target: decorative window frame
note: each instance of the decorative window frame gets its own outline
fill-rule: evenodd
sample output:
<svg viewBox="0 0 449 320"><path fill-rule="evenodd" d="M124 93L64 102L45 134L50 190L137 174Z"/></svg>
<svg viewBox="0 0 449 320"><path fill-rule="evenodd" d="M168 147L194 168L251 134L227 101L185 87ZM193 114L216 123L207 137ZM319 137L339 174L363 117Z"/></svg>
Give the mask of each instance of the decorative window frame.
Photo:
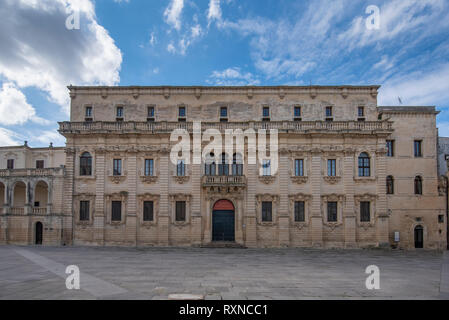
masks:
<svg viewBox="0 0 449 320"><path fill-rule="evenodd" d="M362 227L366 230L371 227L374 227L375 223L376 211L376 201L378 198L378 196L374 194L364 193L366 194L358 195L354 195L354 200L356 217L356 223L358 227ZM360 202L370 202L370 221L368 222L361 222Z"/></svg>
<svg viewBox="0 0 449 320"><path fill-rule="evenodd" d="M109 194L105 194L106 206L106 223L110 225L114 225L118 226L119 225L126 224L126 216L127 208L128 192L124 191L122 191L122 192ZM122 201L121 216L121 221L112 221L112 201Z"/></svg>
<svg viewBox="0 0 449 320"><path fill-rule="evenodd" d="M279 202L280 198L279 195L273 194L257 194L256 197L256 205L257 219L257 223L258 225L267 226L273 226L278 224L278 212ZM272 221L262 221L262 202L266 202L264 201L272 202Z"/></svg>
<svg viewBox="0 0 449 320"><path fill-rule="evenodd" d="M147 227L149 227L154 226L158 224L159 208L160 199L160 195L156 194L146 193L144 194L139 194L137 195L138 203L138 219L140 223L140 225ZM144 221L144 202L146 201L153 201L153 220L151 221Z"/></svg>
<svg viewBox="0 0 449 320"><path fill-rule="evenodd" d="M292 214L289 214L290 218L290 225L292 225L300 229L304 228L309 226L309 222L311 201L313 196L311 195L300 193L296 193L298 194L293 194L289 195L289 212ZM303 201L304 203L304 222L299 221L295 221L295 202L298 201Z"/></svg>
<svg viewBox="0 0 449 320"><path fill-rule="evenodd" d="M171 221L171 223L177 226L185 226L190 225L191 213L191 203L192 195L188 194L176 193L178 194L170 194L169 197L169 204L170 208L169 209ZM185 201L186 203L186 214L185 221L176 221L176 202L179 201Z"/></svg>
<svg viewBox="0 0 449 320"><path fill-rule="evenodd" d="M328 183L329 184L336 184L340 182L342 178L342 175L343 169L341 168L342 164L342 159L341 155L338 155L334 153L329 153L331 154L326 154L322 159L322 166L321 173L324 181ZM336 175L334 176L328 176L328 160L333 160L335 159L336 161Z"/></svg>
<svg viewBox="0 0 449 320"><path fill-rule="evenodd" d="M293 154L290 158L290 167L289 174L293 183L299 184L303 184L307 183L309 176L309 172L310 170L309 165L311 161L309 161L309 157L303 154L303 153L299 153L297 154ZM295 162L298 158L303 160L303 167L304 175L302 176L298 176L294 175L296 174Z"/></svg>
<svg viewBox="0 0 449 320"><path fill-rule="evenodd" d="M116 184L117 184L121 183L125 181L127 177L127 158L125 153L119 152L111 152L107 157L107 168L108 176L109 180ZM113 165L114 159L121 159L122 165L121 171L121 175L117 176L113 175Z"/></svg>
<svg viewBox="0 0 449 320"><path fill-rule="evenodd" d="M95 200L96 196L95 194L87 193L80 193L74 195L73 211L73 215L75 218L75 223L76 225L85 226L89 226L93 225L94 220ZM89 201L89 220L80 221L80 201Z"/></svg>
<svg viewBox="0 0 449 320"><path fill-rule="evenodd" d="M83 105L82 111L83 110L82 118L84 122L86 118L88 118L92 119L92 121L95 121L94 111L95 109L93 104L91 103L87 103ZM86 115L86 111L89 106L91 109L91 116L89 117Z"/></svg>
<svg viewBox="0 0 449 320"><path fill-rule="evenodd" d="M188 164L186 160L185 165L185 175L183 176L178 176L177 173L177 164L173 164L170 160L169 163L169 164L172 177L175 182L179 184L183 184L189 181L191 176L192 172L191 173L192 168L191 164Z"/></svg>
<svg viewBox="0 0 449 320"><path fill-rule="evenodd" d="M345 199L345 195L341 194L337 194L333 193L333 194L322 195L321 198L321 208L323 220L323 224L328 227L332 230L339 226L343 225L343 211ZM328 221L327 204L329 202L337 202L337 220L336 222Z"/></svg>
<svg viewBox="0 0 449 320"><path fill-rule="evenodd" d="M377 181L377 174L376 165L377 154L374 150L358 149L357 149L354 154L354 170L353 175L355 183L356 182L370 182ZM370 176L364 177L360 177L359 174L359 165L358 160L361 153L366 153L369 155L370 163Z"/></svg>
<svg viewBox="0 0 449 320"><path fill-rule="evenodd" d="M80 180L92 180L96 179L95 151L85 148L87 149L80 149L80 151L75 153L75 159L74 163L75 171L75 179ZM80 173L80 159L83 154L83 153L87 152L91 155L92 159L92 174L89 176L81 176Z"/></svg>
<svg viewBox="0 0 449 320"><path fill-rule="evenodd" d="M156 183L159 177L160 171L159 167L160 163L160 158L159 153L155 152L153 153L145 153L138 158L138 173L140 177L140 179L142 183L151 184ZM153 176L146 176L145 173L145 160L147 159L153 159Z"/></svg>

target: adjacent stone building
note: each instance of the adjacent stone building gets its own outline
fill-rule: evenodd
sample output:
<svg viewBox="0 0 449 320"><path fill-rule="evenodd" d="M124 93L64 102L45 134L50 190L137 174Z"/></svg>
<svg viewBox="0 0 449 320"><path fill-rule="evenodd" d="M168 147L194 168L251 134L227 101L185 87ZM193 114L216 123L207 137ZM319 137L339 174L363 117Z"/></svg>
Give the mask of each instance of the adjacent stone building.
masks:
<svg viewBox="0 0 449 320"><path fill-rule="evenodd" d="M21 203L15 203L11 196L15 187L15 169L6 169L9 149L0 149L0 193L4 193L0 242L5 243L32 243L36 241L37 222L43 223L43 244L146 246L201 246L234 244L249 247L337 247L341 248L384 247L444 249L446 245L446 198L439 185L437 166L437 145L436 112L434 107L381 107L377 105L378 86L234 87L71 87L71 113L69 122L61 122L59 132L66 137L64 169L55 169L47 184L51 190L51 208L43 215L33 209L34 198L30 195ZM210 143L210 132L221 133L241 129L245 134L243 149L224 150L218 154L207 152L199 164L194 160ZM172 136L175 129L185 130L192 149L187 160L171 160L171 152L179 139ZM255 141L250 132L261 133L263 129L278 143L266 153L261 152L260 134ZM249 161L253 150L257 153L257 162ZM278 171L273 164L273 154L278 156ZM36 185L23 180L29 191ZM35 182L39 180L32 171L27 172ZM64 152L58 148L49 148L49 152ZM25 208L22 215L16 212L21 205ZM51 166L60 167L55 160ZM194 123L201 122L200 130Z"/></svg>

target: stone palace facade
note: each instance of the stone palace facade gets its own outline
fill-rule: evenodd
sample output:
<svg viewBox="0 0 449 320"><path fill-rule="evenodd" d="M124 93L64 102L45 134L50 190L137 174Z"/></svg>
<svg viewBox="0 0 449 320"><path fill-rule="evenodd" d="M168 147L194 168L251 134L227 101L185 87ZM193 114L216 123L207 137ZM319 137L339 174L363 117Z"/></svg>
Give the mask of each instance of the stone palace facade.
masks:
<svg viewBox="0 0 449 320"><path fill-rule="evenodd" d="M381 247L446 249L446 197L437 172L437 143L436 112L434 107L382 107L377 105L378 86L181 87L76 87L70 86L71 110L70 121L60 123L59 132L67 139L66 148L0 147L0 243L64 245L175 246L239 245L249 247L301 247L344 248ZM201 163L170 159L170 153L177 140L170 139L174 129L185 129L192 144L199 142L201 150L210 142L207 136L195 141L194 121L201 121L201 130L214 129L221 134L230 129L253 130L278 130L278 170L271 170L271 162L258 156L256 164L248 162L249 150L260 145L248 137L244 141L245 149L208 155L208 160Z"/></svg>

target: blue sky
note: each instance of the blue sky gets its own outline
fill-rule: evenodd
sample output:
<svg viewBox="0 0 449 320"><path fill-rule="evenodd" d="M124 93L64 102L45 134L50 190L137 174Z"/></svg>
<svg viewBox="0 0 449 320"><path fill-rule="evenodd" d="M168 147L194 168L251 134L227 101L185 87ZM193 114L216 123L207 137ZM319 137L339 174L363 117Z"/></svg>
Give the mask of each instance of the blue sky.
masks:
<svg viewBox="0 0 449 320"><path fill-rule="evenodd" d="M22 144L27 139L31 146L64 145L64 140L57 132L57 121L68 121L69 99L66 85L227 85L333 85L350 84L357 85L380 84L379 105L399 105L399 96L403 105L436 105L441 112L437 119L441 136L449 136L449 0L392 0L386 1L324 0L302 1L276 0L98 0L2 0L0 4L0 145ZM370 4L380 9L380 29L368 29L365 23L370 14L365 11ZM80 18L79 28L68 30L66 20L76 16Z"/></svg>

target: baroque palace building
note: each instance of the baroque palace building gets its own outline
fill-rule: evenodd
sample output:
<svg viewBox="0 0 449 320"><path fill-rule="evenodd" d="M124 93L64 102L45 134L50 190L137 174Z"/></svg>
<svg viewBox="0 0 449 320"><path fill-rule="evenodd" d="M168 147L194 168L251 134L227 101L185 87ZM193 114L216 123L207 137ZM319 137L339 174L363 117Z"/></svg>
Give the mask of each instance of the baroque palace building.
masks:
<svg viewBox="0 0 449 320"><path fill-rule="evenodd" d="M437 144L436 111L434 107L382 107L377 105L378 86L188 87L70 87L71 107L70 121L60 123L59 132L67 139L66 148L0 147L0 243L17 244L155 246L204 246L229 244L250 247L330 247L345 248L378 247L445 249L446 245L446 197L437 172ZM178 160L175 164L170 158L171 150L179 141L169 138L175 129L185 129L195 147L194 121L201 121L201 130L212 129L222 133L230 129L257 130L277 130L279 170L271 170L271 162L258 156L257 163L248 162L249 150L260 146L247 136L244 151L225 152L200 163ZM204 135L197 141L202 148L211 141Z"/></svg>

